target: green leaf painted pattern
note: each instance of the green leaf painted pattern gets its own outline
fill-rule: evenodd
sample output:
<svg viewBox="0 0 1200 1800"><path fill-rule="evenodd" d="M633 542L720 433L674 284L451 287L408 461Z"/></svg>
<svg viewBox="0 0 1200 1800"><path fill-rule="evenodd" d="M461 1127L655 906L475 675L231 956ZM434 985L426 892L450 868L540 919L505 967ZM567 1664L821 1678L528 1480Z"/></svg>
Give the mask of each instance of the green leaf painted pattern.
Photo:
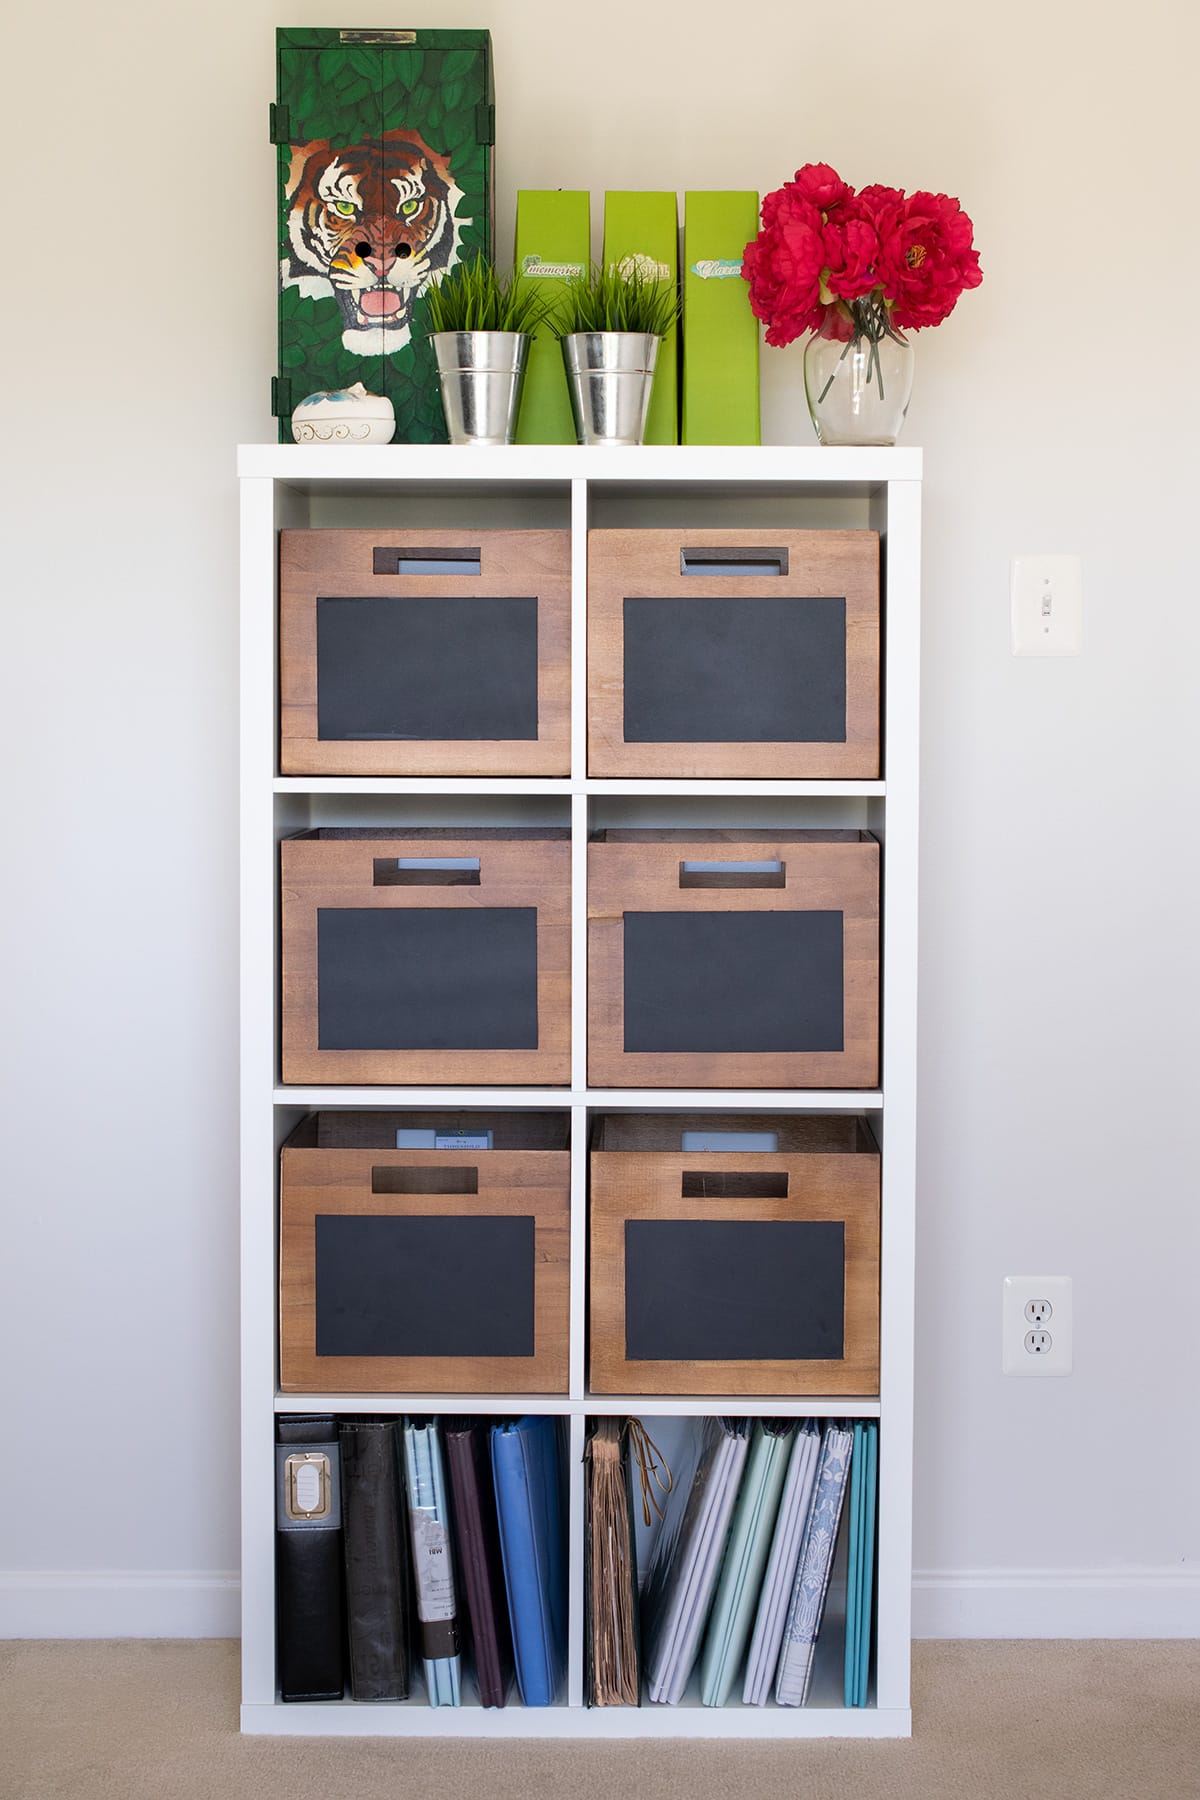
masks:
<svg viewBox="0 0 1200 1800"><path fill-rule="evenodd" d="M462 79L475 72L473 66L480 57L480 52L474 49L448 50L443 56L440 73L441 79L447 84Z"/></svg>

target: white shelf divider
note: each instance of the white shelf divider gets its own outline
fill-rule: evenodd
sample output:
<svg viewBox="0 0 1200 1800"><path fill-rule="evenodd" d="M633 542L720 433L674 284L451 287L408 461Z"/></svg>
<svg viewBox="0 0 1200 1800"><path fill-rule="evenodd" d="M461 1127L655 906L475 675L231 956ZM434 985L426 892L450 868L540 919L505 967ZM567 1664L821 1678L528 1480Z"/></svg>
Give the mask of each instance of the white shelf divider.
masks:
<svg viewBox="0 0 1200 1800"><path fill-rule="evenodd" d="M794 1411L797 1416L879 1418L881 1401L875 1396L749 1396L707 1395L667 1396L599 1395L584 1393L579 1395L449 1394L277 1394L273 1405L276 1413L314 1412L447 1413L514 1415L525 1413L561 1416L638 1415L661 1417L700 1417L736 1414L771 1417Z"/></svg>
<svg viewBox="0 0 1200 1800"><path fill-rule="evenodd" d="M583 794L593 797L640 797L845 799L850 800L878 798L885 793L884 781L846 781L726 780L722 781L529 777L410 777L290 776L275 778L272 784L275 793L298 795L449 795L566 797Z"/></svg>
<svg viewBox="0 0 1200 1800"><path fill-rule="evenodd" d="M377 1087L275 1086L275 1105L312 1108L486 1108L551 1110L585 1106L593 1110L723 1111L868 1112L879 1110L883 1105L881 1089L829 1090L510 1088L458 1087L443 1088Z"/></svg>

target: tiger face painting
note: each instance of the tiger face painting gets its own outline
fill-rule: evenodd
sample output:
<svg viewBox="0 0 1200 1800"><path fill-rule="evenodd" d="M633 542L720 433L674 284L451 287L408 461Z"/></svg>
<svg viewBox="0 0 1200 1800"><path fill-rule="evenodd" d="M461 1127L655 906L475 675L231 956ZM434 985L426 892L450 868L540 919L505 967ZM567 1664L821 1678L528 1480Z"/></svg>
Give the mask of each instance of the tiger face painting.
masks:
<svg viewBox="0 0 1200 1800"><path fill-rule="evenodd" d="M348 147L333 147L327 139L294 147L286 192L288 248L281 270L283 286L297 286L308 298L335 296L341 309L343 349L365 357L392 353L409 343L413 302L435 276L458 261L461 229L473 221L457 216L462 197L446 158L431 149L416 132L397 129Z"/></svg>

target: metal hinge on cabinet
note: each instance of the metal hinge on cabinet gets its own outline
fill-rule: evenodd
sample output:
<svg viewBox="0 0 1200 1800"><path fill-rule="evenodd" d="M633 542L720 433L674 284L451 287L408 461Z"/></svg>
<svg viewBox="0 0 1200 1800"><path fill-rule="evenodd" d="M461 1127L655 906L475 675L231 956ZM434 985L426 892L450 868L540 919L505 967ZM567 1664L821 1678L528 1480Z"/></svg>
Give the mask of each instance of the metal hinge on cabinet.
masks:
<svg viewBox="0 0 1200 1800"><path fill-rule="evenodd" d="M286 376L272 376L271 381L271 414L277 418L288 418L293 410L291 391L292 387L291 378Z"/></svg>
<svg viewBox="0 0 1200 1800"><path fill-rule="evenodd" d="M481 102L476 106L476 142L485 145L493 145L495 141L495 103Z"/></svg>
<svg viewBox="0 0 1200 1800"><path fill-rule="evenodd" d="M290 143L290 118L289 109L286 104L273 102L269 108L270 128L270 142L275 145Z"/></svg>

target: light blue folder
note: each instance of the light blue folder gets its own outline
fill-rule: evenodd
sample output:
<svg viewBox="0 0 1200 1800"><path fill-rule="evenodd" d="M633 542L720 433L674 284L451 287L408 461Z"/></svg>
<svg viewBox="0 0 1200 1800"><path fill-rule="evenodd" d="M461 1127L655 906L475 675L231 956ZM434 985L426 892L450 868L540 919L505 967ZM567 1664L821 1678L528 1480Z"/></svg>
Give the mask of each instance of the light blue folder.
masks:
<svg viewBox="0 0 1200 1800"><path fill-rule="evenodd" d="M820 1430L815 1420L801 1421L794 1436L751 1641L743 1689L744 1704L766 1705L778 1666L783 1633L814 1490L820 1450Z"/></svg>
<svg viewBox="0 0 1200 1800"><path fill-rule="evenodd" d="M698 1431L692 1442L689 1464L679 1464L642 1592L643 1649L648 1698L654 1703L679 1704L700 1650L701 1639L714 1597L724 1548L750 1441L749 1420L710 1418L698 1422Z"/></svg>
<svg viewBox="0 0 1200 1800"><path fill-rule="evenodd" d="M461 1694L461 1663L457 1648L457 1608L447 1489L444 1473L438 1420L405 1419L402 1436L414 1573L428 1697L430 1706L459 1706ZM446 1653L430 1654L435 1646Z"/></svg>
<svg viewBox="0 0 1200 1800"><path fill-rule="evenodd" d="M857 1422L854 1427L849 1504L849 1534L847 1584L847 1607L844 1676L844 1697L846 1706L861 1707L866 1706L870 1663L875 1554L878 1445L878 1426L873 1422Z"/></svg>
<svg viewBox="0 0 1200 1800"><path fill-rule="evenodd" d="M754 1426L745 1474L742 1479L701 1662L701 1700L705 1706L725 1705L743 1659L759 1597L762 1579L772 1540L795 1428L794 1422L761 1419Z"/></svg>

